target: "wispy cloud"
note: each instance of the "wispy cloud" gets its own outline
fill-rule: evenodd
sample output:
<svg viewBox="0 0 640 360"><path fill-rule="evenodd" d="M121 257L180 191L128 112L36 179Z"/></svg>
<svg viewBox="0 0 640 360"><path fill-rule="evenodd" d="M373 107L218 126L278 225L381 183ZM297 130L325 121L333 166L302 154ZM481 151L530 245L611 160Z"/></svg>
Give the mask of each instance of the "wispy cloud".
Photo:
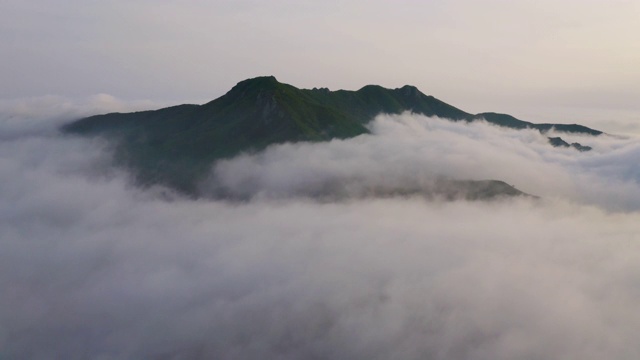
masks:
<svg viewBox="0 0 640 360"><path fill-rule="evenodd" d="M159 108L166 104L158 103L147 100L135 101L128 101L120 99L108 94L96 94L78 99L52 95L46 96L12 99L0 99L0 137L15 137L32 133L55 132L59 126L70 121L93 115L114 112L125 112L146 110Z"/></svg>
<svg viewBox="0 0 640 360"><path fill-rule="evenodd" d="M561 198L581 203L594 204L613 210L640 209L640 189L637 184L640 174L640 168L632 159L637 157L640 150L640 142L635 138L577 136L564 133L541 134L534 130L512 130L489 125L483 122L469 124L408 114L398 116L380 115L369 125L373 134L345 140L336 140L326 143L303 143L272 146L262 153L245 155L226 161L219 162L213 169L210 182L203 185L205 191L216 191L244 197L264 196L268 197L311 196L328 191L356 194L366 193L370 189L390 189L401 190L427 188L438 177L468 180L496 179L505 181L528 193L544 197ZM593 146L592 152L579 153L573 149L553 148L549 143L547 136L561 136L568 141Z"/></svg>
<svg viewBox="0 0 640 360"><path fill-rule="evenodd" d="M242 157L219 164L214 171L227 189L251 194L268 193L243 203L169 198L159 189L143 191L131 186L124 173L111 169L108 156L93 140L45 135L33 132L20 138L0 136L0 355L10 358L181 359L225 358L248 359L280 358L421 359L605 358L630 359L638 357L637 335L640 330L640 317L634 315L640 296L636 286L640 265L636 161L635 139L590 138L591 154L552 148L539 133L510 131L483 124L466 125L408 115L378 117L372 125L373 135L328 143L273 146L264 153ZM501 178L544 197L538 201L516 199L491 202L439 202L417 197L369 198L323 204L300 195L327 179L361 184L406 184L434 173L464 178ZM619 207L613 202L620 192L631 200Z"/></svg>

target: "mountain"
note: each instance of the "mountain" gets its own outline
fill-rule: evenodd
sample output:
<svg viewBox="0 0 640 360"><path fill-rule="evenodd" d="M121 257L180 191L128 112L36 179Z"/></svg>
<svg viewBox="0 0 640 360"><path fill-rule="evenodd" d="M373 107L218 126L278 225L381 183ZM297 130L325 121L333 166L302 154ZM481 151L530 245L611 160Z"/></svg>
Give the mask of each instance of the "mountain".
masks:
<svg viewBox="0 0 640 360"><path fill-rule="evenodd" d="M180 105L152 111L98 115L78 120L64 126L62 132L93 136L103 136L115 142L115 160L131 169L140 184L164 184L189 194L196 194L198 180L205 174L214 160L230 157L245 151L258 151L271 144L295 141L321 141L336 138L348 138L369 132L364 125L379 113L398 114L407 111L425 115L470 122L482 119L497 125L517 129L530 128L545 132L552 128L565 132L598 135L602 132L579 125L536 124L520 120L508 115L493 113L470 114L419 91L416 87L407 85L396 89L388 89L374 85L368 85L356 91L339 90L331 91L325 88L301 89L277 81L274 76L252 78L241 82L224 95L204 105ZM549 140L552 146L571 146L580 150L588 150L588 147L570 145L559 138Z"/></svg>

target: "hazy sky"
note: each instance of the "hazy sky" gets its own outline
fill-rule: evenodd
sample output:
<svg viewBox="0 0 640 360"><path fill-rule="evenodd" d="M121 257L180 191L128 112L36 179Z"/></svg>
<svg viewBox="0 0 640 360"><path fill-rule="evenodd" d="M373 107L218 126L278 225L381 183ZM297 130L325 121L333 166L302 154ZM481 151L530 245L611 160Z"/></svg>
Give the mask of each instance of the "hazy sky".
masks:
<svg viewBox="0 0 640 360"><path fill-rule="evenodd" d="M232 1L0 0L0 345L0 358L23 359L332 359L638 359L640 246L640 141L638 137L562 135L563 139L594 147L588 152L552 147L539 132L499 128L483 122L465 123L408 114L380 115L368 124L371 134L319 143L281 144L213 164L209 177L201 182L204 195L222 189L247 201L230 203L213 198L185 199L164 188L136 188L124 169L112 167L112 148L99 139L70 137L57 131L59 124L90 113L150 108L180 102L203 102L221 95L242 79L269 74L295 86L357 89L373 82L390 88L412 83L425 92L471 112L502 111L533 121L578 121L606 131L640 132L640 0L436 1ZM438 176L461 180L500 179L540 198L447 202L406 193L406 189L425 189ZM338 183L346 196L333 202L313 197ZM376 189L392 190L376 197Z"/></svg>
<svg viewBox="0 0 640 360"><path fill-rule="evenodd" d="M268 1L157 1L86 0L34 1L4 0L0 2L0 52L2 56L0 99L19 99L51 95L78 98L105 93L127 101L149 100L162 103L203 102L221 95L242 79L262 75L274 75L281 81L300 87L328 87L332 89L356 89L371 83L395 88L410 83L430 94L471 112L493 111L508 112L531 121L579 121L619 129L640 118L640 0L630 0L418 1L335 1L272 0Z"/></svg>

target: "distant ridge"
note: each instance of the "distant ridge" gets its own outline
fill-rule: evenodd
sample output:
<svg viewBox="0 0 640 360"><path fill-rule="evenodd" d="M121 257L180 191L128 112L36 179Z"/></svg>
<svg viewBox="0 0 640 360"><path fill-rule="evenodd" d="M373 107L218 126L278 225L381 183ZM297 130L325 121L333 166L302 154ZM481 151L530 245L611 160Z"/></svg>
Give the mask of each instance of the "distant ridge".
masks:
<svg viewBox="0 0 640 360"><path fill-rule="evenodd" d="M180 105L152 111L98 115L78 120L63 127L64 132L85 135L100 135L116 141L116 161L133 169L138 181L143 184L165 184L187 193L195 193L198 180L207 172L213 160L234 156L241 152L260 150L271 144L293 141L321 141L336 138L348 138L369 132L364 125L379 113L398 114L407 111L419 114L469 122L483 119L492 124L517 129L535 129L544 132L554 128L558 131L598 136L603 133L580 125L536 124L520 120L505 114L492 113L470 114L428 95L409 85L394 89L388 89L375 85L367 85L356 91L339 90L331 91L325 88L301 89L279 82L272 75L241 81L224 95L203 105ZM569 144L561 140L549 140L553 146L572 146L582 151L589 150L586 146Z"/></svg>

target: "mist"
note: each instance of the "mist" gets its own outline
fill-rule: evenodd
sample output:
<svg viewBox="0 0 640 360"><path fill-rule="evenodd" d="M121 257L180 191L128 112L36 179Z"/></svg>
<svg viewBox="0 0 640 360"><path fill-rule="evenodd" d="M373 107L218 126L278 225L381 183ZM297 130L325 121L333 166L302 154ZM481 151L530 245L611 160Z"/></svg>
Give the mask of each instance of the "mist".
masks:
<svg viewBox="0 0 640 360"><path fill-rule="evenodd" d="M51 95L10 99L0 99L0 123L2 139L25 136L32 134L55 133L60 126L70 121L93 115L114 112L126 112L156 109L168 104L160 103L148 100L126 101L105 93L100 93L93 95L75 98Z"/></svg>
<svg viewBox="0 0 640 360"><path fill-rule="evenodd" d="M209 180L203 183L204 192L220 192L247 198L284 198L315 195L330 191L352 196L365 194L375 190L429 189L438 178L470 180L503 180L528 194L549 198L558 198L584 204L596 205L611 210L640 210L640 195L638 183L640 168L633 159L640 156L640 142L637 138L605 135L597 137L553 132L542 134L536 130L514 130L491 125L485 122L464 123L406 113L401 115L379 115L368 125L371 133L350 139L318 143L299 143L275 145L258 154L246 154L215 164ZM593 147L592 151L581 153L572 148L554 148L549 143L548 136L560 136L568 142L576 142Z"/></svg>
<svg viewBox="0 0 640 360"><path fill-rule="evenodd" d="M513 131L482 123L466 124L408 114L379 116L369 124L372 134L324 143L275 145L258 154L246 154L212 165L211 176L202 183L203 195L222 189L246 199L242 202L221 201L209 196L189 200L160 187L142 189L134 186L127 172L112 165L108 144L104 141L60 135L46 118L58 124L63 117L46 114L25 129L15 116L0 123L0 357L39 359L261 359L338 358L361 359L535 359L539 358L636 359L640 355L638 314L640 262L638 139L607 136L593 137L559 136L594 148L588 153L549 146L546 136L534 131ZM420 188L437 177L477 180L501 179L540 199L520 197L481 201L427 199L419 194L378 197L362 189ZM329 185L337 185L344 196L340 201L318 201L312 196Z"/></svg>

